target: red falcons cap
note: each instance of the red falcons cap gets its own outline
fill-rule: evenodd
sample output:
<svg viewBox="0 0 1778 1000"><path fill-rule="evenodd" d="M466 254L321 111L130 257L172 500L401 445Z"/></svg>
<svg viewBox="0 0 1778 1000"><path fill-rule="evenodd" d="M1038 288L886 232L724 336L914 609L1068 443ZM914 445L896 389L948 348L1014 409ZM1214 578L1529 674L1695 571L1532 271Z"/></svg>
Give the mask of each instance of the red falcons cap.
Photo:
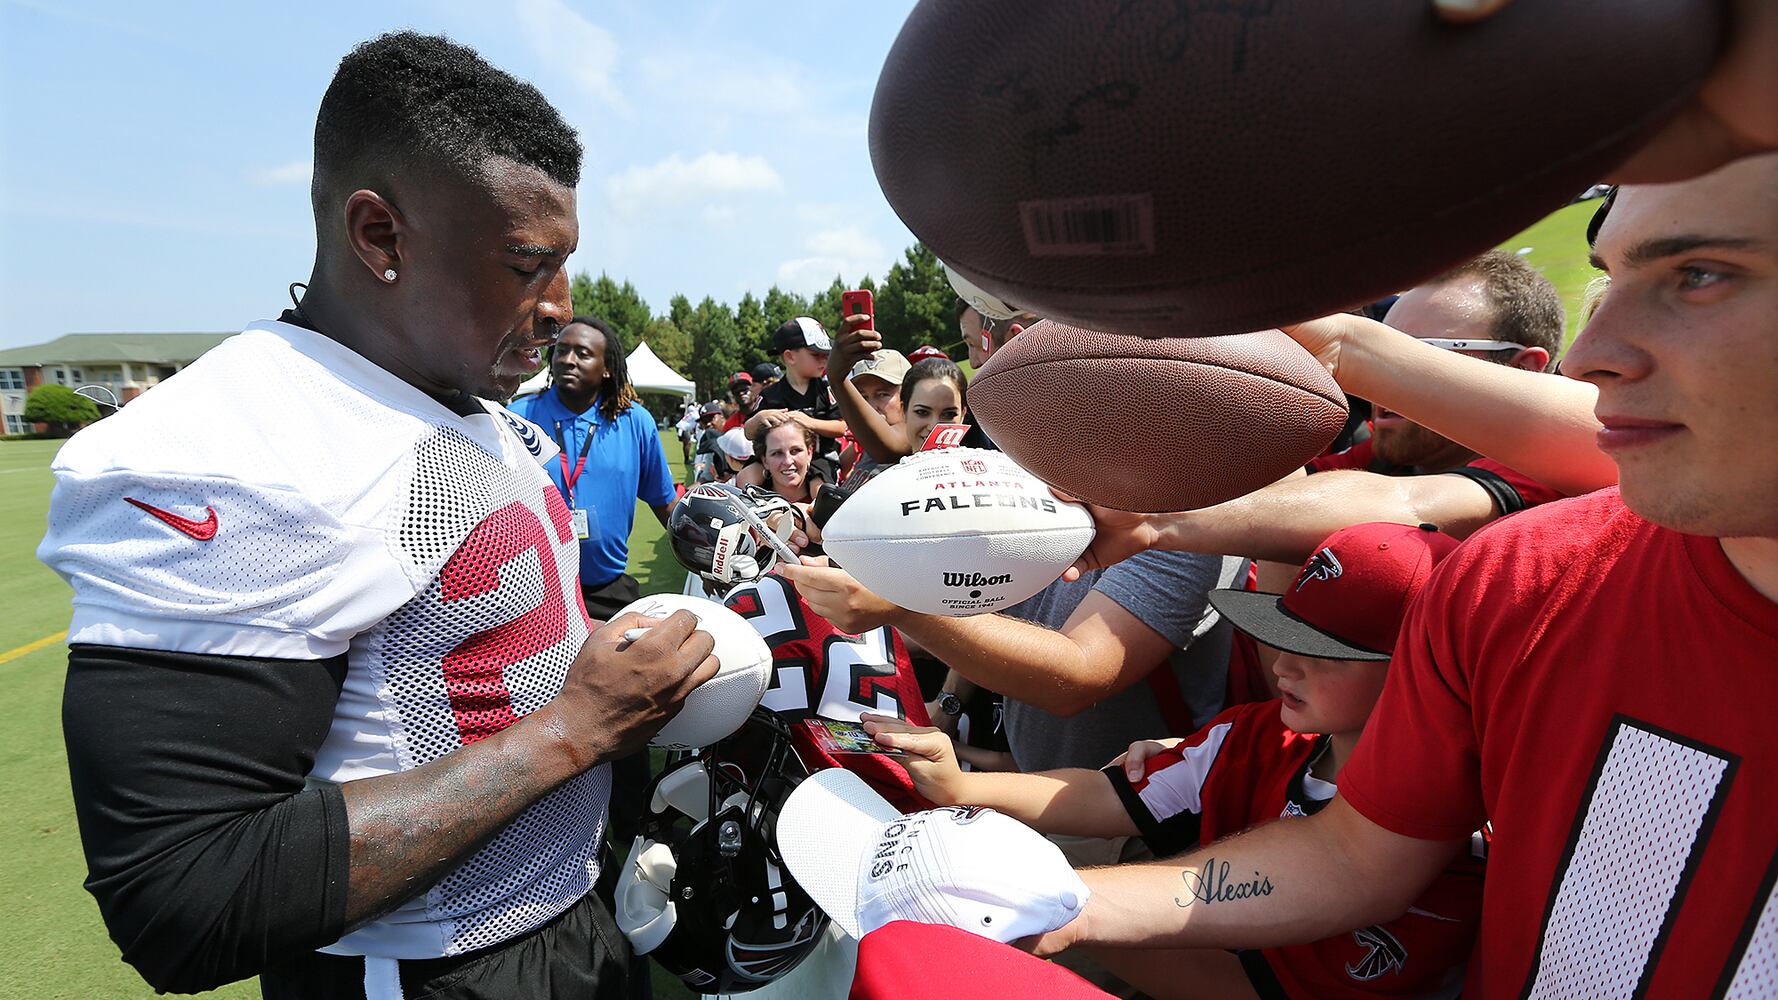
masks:
<svg viewBox="0 0 1778 1000"><path fill-rule="evenodd" d="M1210 593L1211 604L1241 630L1273 648L1317 658L1376 661L1389 660L1407 608L1437 563L1459 543L1429 524L1413 526L1390 523L1365 523L1342 529L1326 539L1303 566L1286 595L1228 589L1216 590Z"/></svg>
<svg viewBox="0 0 1778 1000"><path fill-rule="evenodd" d="M942 350L932 345L923 345L907 355L908 360L914 363L931 358L940 358L949 360L948 354Z"/></svg>

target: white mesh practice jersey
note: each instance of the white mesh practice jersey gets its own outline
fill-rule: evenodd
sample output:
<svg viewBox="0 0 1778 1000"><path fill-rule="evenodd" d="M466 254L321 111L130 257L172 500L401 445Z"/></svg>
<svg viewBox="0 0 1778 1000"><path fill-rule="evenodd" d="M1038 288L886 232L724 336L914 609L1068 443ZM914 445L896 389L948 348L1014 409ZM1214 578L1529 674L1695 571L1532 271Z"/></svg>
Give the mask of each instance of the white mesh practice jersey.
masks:
<svg viewBox="0 0 1778 1000"><path fill-rule="evenodd" d="M493 733L552 700L590 630L578 589L578 550L568 510L539 464L557 449L536 427L488 402L485 413L461 416L319 333L265 321L226 341L116 414L78 433L59 452L47 535L38 554L75 588L69 641L212 654L301 659L348 656L347 678L312 776L341 782L411 769ZM601 765L549 793L425 894L324 950L398 958L424 958L475 950L537 927L579 899L594 881L609 784L608 768Z"/></svg>

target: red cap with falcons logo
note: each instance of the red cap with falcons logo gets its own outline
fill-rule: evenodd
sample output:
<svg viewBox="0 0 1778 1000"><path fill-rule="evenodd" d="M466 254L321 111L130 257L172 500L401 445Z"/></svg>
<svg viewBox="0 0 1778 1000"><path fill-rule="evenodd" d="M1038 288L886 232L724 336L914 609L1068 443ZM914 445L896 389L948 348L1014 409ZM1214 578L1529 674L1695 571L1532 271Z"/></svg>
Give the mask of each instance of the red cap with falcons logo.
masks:
<svg viewBox="0 0 1778 1000"><path fill-rule="evenodd" d="M1381 661L1390 659L1407 608L1438 562L1459 544L1429 524L1364 523L1344 528L1327 538L1300 570L1287 593L1281 595L1240 590L1220 589L1210 593L1210 602L1238 628L1269 646L1301 655L1329 659Z"/></svg>

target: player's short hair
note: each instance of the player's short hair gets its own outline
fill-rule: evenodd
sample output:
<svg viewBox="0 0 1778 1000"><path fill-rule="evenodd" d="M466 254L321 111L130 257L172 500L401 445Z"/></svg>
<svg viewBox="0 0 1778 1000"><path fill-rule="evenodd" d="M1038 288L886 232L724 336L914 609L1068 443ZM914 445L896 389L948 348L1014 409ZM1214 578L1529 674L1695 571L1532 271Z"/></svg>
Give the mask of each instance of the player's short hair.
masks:
<svg viewBox="0 0 1778 1000"><path fill-rule="evenodd" d="M1547 367L1552 370L1563 346L1565 327L1565 313L1559 293L1545 276L1520 256L1502 250L1491 250L1424 283L1429 286L1440 286L1467 279L1477 280L1491 309L1490 335L1493 339L1545 348L1551 361Z"/></svg>
<svg viewBox="0 0 1778 1000"><path fill-rule="evenodd" d="M312 195L318 217L347 184L355 189L398 168L427 168L476 181L490 158L502 157L536 169L563 186L574 187L580 178L582 149L575 132L536 88L485 62L474 50L443 37L401 30L359 44L342 59L322 99L315 126Z"/></svg>

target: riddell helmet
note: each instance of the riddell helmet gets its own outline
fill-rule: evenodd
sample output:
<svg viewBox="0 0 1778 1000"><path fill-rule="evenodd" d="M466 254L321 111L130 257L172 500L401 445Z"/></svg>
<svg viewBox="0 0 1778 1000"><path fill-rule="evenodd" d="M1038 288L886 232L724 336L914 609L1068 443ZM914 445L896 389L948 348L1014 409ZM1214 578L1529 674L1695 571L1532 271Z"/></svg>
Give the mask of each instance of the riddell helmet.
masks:
<svg viewBox="0 0 1778 1000"><path fill-rule="evenodd" d="M795 528L799 513L783 497L758 487L738 487L724 483L706 483L692 488L674 504L668 519L668 531L676 558L687 569L720 588L753 581L768 573L781 557L770 536L783 543ZM767 518L781 513L793 515L782 519L775 531L767 525Z"/></svg>
<svg viewBox="0 0 1778 1000"><path fill-rule="evenodd" d="M647 954L694 991L709 994L746 992L771 983L794 969L819 943L829 921L784 868L774 839L778 812L790 792L808 774L791 746L785 723L767 710L758 710L734 736L671 764L651 785L647 812L616 886L616 921L638 954Z"/></svg>

